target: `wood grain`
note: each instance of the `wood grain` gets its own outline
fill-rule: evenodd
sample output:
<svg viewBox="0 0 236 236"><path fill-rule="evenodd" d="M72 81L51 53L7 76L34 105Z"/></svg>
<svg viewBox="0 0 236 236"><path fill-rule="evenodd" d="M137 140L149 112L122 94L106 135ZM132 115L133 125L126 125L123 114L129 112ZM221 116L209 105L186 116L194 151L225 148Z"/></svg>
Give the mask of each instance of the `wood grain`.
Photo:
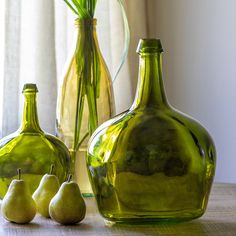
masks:
<svg viewBox="0 0 236 236"><path fill-rule="evenodd" d="M58 224L50 219L46 219L37 215L31 224L23 225L19 225L7 222L0 215L0 236L13 236L17 235L28 236L36 235L51 236L55 235L60 236L76 236L80 235L91 236L103 236L116 235L114 236L151 235L186 236L200 236L204 235L219 236L236 236L236 184L214 184L209 201L207 212L199 219L188 222L175 224L160 223L153 225L136 225L132 226L124 225L117 225L106 223L98 213L94 198L86 198L87 212L85 220L81 223L73 226L63 226Z"/></svg>

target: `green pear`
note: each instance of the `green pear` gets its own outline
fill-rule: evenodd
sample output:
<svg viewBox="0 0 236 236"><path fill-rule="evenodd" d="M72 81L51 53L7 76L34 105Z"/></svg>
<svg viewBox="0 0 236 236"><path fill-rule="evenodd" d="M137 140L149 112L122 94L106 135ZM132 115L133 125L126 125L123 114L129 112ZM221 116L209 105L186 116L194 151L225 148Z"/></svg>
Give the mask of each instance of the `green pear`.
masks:
<svg viewBox="0 0 236 236"><path fill-rule="evenodd" d="M9 221L21 224L29 223L35 216L36 214L36 204L34 200L32 199L30 191L28 186L25 181L21 179L21 172L19 168L18 170L18 174L19 178L18 180L16 179L12 180L7 192L2 201L1 211L4 218Z"/></svg>
<svg viewBox="0 0 236 236"><path fill-rule="evenodd" d="M37 208L37 212L43 216L48 218L49 217L49 204L51 200L57 192L60 186L57 176L52 174L54 166L52 164L50 174L45 174L42 178L37 189L35 191L32 196L36 203Z"/></svg>
<svg viewBox="0 0 236 236"><path fill-rule="evenodd" d="M70 175L67 182L64 182L57 193L52 199L49 205L49 213L52 219L53 219L59 223L66 225L69 224L75 224L83 220L85 216L86 210L86 206L83 198L82 197L79 187L77 183L73 181L71 181L71 175Z"/></svg>

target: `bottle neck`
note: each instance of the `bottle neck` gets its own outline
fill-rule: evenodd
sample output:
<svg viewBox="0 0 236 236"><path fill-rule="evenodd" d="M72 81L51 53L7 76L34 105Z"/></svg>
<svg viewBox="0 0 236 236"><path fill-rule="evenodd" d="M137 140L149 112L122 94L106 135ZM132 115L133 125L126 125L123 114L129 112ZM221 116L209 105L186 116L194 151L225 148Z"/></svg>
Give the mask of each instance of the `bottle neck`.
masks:
<svg viewBox="0 0 236 236"><path fill-rule="evenodd" d="M97 24L97 20L93 18L94 19L77 19L76 21L76 25L78 28L78 37L77 42L81 45L76 45L78 46L76 47L81 46L85 45L80 42L86 41L90 42L92 46L95 42L96 46L98 46L97 34L96 29Z"/></svg>
<svg viewBox="0 0 236 236"><path fill-rule="evenodd" d="M21 132L37 132L41 133L43 132L40 127L39 124L37 112L36 97L36 93L34 92L27 92L25 93L24 94L25 98L23 114L21 129L20 128Z"/></svg>
<svg viewBox="0 0 236 236"><path fill-rule="evenodd" d="M157 108L164 107L168 107L168 103L165 94L162 78L162 54L159 52L152 53L141 53L140 58L139 77L137 90L135 99L131 109L133 109L149 107L153 107Z"/></svg>

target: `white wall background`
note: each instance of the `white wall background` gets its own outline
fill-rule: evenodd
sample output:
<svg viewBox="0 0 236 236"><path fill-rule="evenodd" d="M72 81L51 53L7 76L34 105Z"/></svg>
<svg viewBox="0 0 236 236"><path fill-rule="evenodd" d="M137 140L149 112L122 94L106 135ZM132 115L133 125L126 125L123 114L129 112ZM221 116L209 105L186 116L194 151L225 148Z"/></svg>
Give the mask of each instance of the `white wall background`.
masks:
<svg viewBox="0 0 236 236"><path fill-rule="evenodd" d="M149 19L152 26L149 30L150 36L161 38L164 50L164 72L165 86L170 103L178 109L192 116L201 122L205 126L212 136L216 145L218 155L216 177L215 181L228 182L236 182L236 0L228 0L153 0L152 3L157 5L149 10Z"/></svg>

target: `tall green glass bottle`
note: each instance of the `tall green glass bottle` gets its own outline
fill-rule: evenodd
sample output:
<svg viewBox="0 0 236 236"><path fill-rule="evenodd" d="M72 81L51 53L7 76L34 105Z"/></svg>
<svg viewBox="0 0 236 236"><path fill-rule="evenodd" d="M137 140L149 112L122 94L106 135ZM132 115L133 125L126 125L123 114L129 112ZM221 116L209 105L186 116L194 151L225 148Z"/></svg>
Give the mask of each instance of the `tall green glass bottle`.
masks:
<svg viewBox="0 0 236 236"><path fill-rule="evenodd" d="M66 144L70 151L72 162L72 172L76 181L79 185L82 193L86 196L90 196L92 192L86 168L86 155L87 145L90 135L94 132L98 125L111 118L114 112L114 101L111 77L99 47L96 28L97 20L95 19L79 19L75 21L78 28L78 35L75 53L73 54L68 68L63 76L63 80L58 97L57 118L57 136Z"/></svg>
<svg viewBox="0 0 236 236"><path fill-rule="evenodd" d="M16 178L18 168L21 168L22 172L22 177L30 186L31 194L36 189L42 176L50 170L50 167L53 163L55 172L61 182L65 180L70 170L70 156L67 147L57 138L49 134L44 133L42 129L40 128L38 120L36 102L36 94L38 91L35 84L25 84L23 91L25 98L23 116L21 127L14 133L0 140L0 198L3 198L11 181Z"/></svg>
<svg viewBox="0 0 236 236"><path fill-rule="evenodd" d="M91 138L88 150L87 163L92 186L101 215L108 220L118 222L148 222L165 220L172 221L188 220L199 217L205 212L215 170L216 153L213 141L205 129L196 121L171 107L166 98L162 78L162 48L160 40L152 39L144 39L139 42L138 52L140 56L140 67L138 87L135 100L131 108L125 112L106 122L99 127Z"/></svg>

